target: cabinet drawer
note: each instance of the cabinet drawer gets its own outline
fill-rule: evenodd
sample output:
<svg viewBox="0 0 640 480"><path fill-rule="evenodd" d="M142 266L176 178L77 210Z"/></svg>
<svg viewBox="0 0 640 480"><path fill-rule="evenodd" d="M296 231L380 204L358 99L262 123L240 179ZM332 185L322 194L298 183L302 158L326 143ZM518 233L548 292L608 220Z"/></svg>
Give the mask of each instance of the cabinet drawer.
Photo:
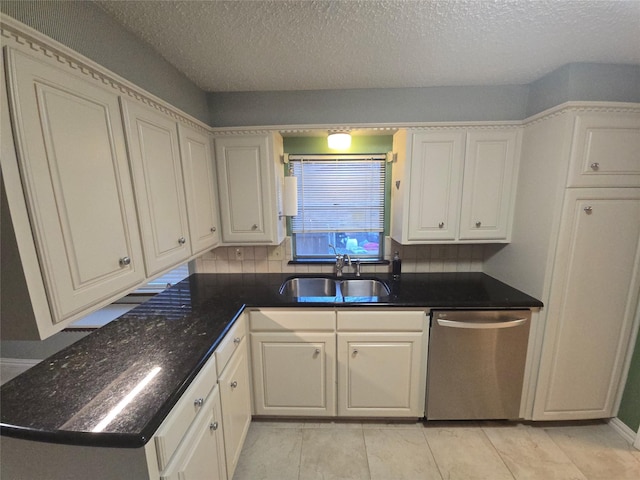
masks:
<svg viewBox="0 0 640 480"><path fill-rule="evenodd" d="M590 113L578 115L575 120L573 140L571 151L571 163L567 187L631 187L640 186L640 113Z"/></svg>
<svg viewBox="0 0 640 480"><path fill-rule="evenodd" d="M236 321L223 340L216 349L215 354L217 362L217 372L219 376L222 373L229 360L240 344L242 340L246 335L246 323L245 316L243 313Z"/></svg>
<svg viewBox="0 0 640 480"><path fill-rule="evenodd" d="M267 310L251 311L249 315L250 328L253 331L335 331L335 312L332 308L325 310Z"/></svg>
<svg viewBox="0 0 640 480"><path fill-rule="evenodd" d="M360 311L339 311L337 315L337 327L339 331L359 331L368 332L393 331L397 332L402 331L407 331L422 332L425 327L426 313L424 310L416 311L384 311L362 310Z"/></svg>
<svg viewBox="0 0 640 480"><path fill-rule="evenodd" d="M196 377L159 428L154 437L157 452L159 469L163 470L168 463L195 417L202 409L205 401L217 382L215 357L211 357Z"/></svg>

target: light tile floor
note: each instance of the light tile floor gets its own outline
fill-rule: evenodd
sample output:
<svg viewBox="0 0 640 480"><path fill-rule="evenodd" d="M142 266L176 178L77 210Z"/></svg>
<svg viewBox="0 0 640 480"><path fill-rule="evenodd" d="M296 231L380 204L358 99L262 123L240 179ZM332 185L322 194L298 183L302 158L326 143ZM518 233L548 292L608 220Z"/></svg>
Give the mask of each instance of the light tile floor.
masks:
<svg viewBox="0 0 640 480"><path fill-rule="evenodd" d="M640 480L640 454L606 423L563 424L494 422L367 423L268 421L252 422L233 480L361 480L629 480Z"/></svg>

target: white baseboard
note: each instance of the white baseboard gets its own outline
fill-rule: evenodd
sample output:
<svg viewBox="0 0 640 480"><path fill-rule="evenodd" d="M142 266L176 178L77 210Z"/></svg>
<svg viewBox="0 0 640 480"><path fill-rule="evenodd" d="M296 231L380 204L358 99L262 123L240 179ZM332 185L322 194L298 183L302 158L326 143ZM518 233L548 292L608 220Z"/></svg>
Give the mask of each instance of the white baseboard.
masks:
<svg viewBox="0 0 640 480"><path fill-rule="evenodd" d="M619 419L617 418L611 418L607 423L626 440L629 444L633 444L636 439L636 432L634 431Z"/></svg>
<svg viewBox="0 0 640 480"><path fill-rule="evenodd" d="M26 359L4 358L0 358L0 384L3 384L27 370L41 361L40 359Z"/></svg>

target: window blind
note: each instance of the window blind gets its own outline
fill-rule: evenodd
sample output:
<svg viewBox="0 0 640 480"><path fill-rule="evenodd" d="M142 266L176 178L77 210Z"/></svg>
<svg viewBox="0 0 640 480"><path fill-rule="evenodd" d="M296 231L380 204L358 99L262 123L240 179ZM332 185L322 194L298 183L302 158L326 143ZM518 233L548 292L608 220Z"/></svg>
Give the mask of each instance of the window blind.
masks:
<svg viewBox="0 0 640 480"><path fill-rule="evenodd" d="M317 233L343 231L364 232L382 232L384 228L384 203L385 163L384 157L352 158L345 156L323 156L319 158L289 159L294 174L298 179L298 215L292 218L291 225L292 233Z"/></svg>

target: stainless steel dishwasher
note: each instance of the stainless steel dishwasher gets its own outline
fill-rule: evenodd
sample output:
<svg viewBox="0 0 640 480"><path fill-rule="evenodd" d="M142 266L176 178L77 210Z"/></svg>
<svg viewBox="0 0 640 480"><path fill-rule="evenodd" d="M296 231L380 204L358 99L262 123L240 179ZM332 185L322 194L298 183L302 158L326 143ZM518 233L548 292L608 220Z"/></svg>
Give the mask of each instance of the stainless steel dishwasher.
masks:
<svg viewBox="0 0 640 480"><path fill-rule="evenodd" d="M520 407L531 315L530 310L509 310L475 311L465 310L443 311L432 310L427 371L428 371L426 413L426 420L498 419L518 419Z"/></svg>

